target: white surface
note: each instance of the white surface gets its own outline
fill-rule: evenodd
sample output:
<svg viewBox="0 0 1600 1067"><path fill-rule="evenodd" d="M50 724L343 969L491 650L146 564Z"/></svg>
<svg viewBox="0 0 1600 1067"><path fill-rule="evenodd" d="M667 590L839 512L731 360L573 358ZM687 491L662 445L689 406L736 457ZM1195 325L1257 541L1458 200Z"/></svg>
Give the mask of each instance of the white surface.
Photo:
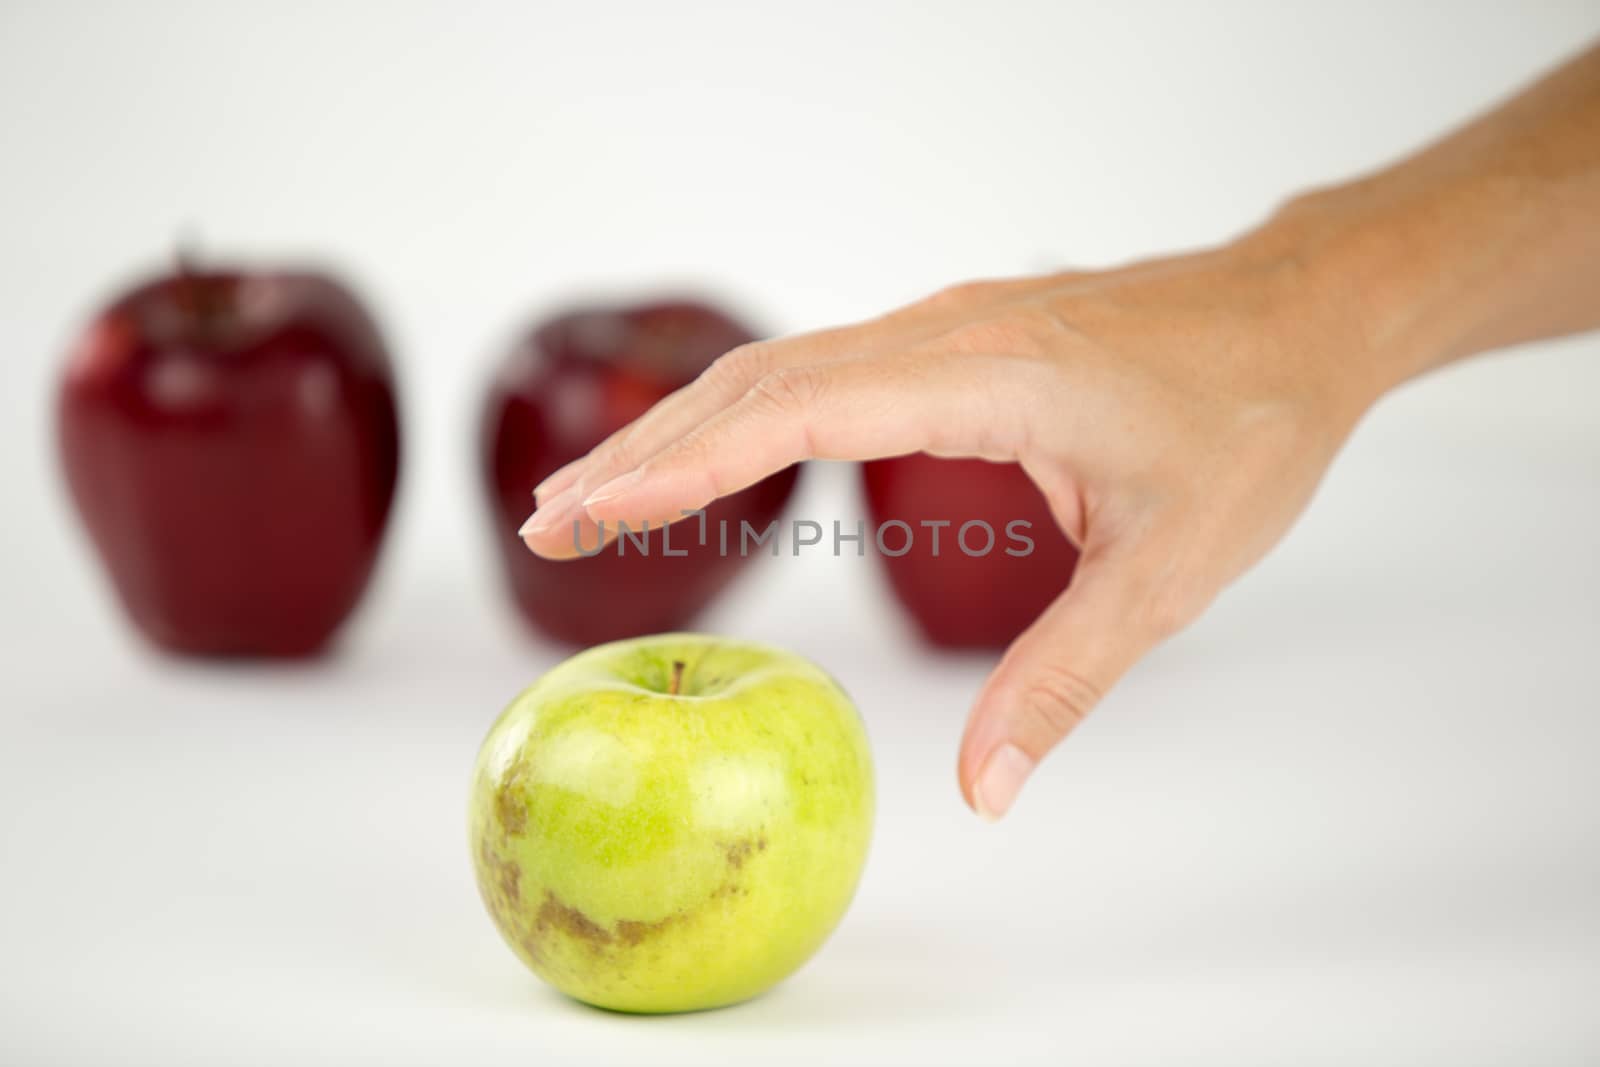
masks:
<svg viewBox="0 0 1600 1067"><path fill-rule="evenodd" d="M954 742L984 664L922 657L885 600L871 561L808 556L755 570L705 626L785 643L824 662L859 697L880 761L880 825L858 903L814 962L772 995L732 1011L654 1021L592 1013L549 993L501 946L472 889L463 831L466 773L496 710L553 658L509 619L494 590L471 462L471 418L495 345L522 317L572 291L674 278L716 280L780 329L867 314L953 279L1067 262L1095 264L1228 234L1295 187L1367 167L1490 101L1600 29L1592 6L1156 10L897 6L784 18L741 8L616 12L386 6L0 7L0 420L7 521L0 525L0 1063L328 1063L905 1062L1581 1064L1600 1060L1600 803L1596 650L1600 645L1600 343L1591 337L1461 368L1396 395L1369 419L1291 540L1198 625L1147 662L1041 773L1010 820L988 828L963 809L953 784ZM380 583L335 659L315 668L193 667L148 656L116 619L54 483L46 403L59 350L105 284L151 260L185 222L228 251L329 251L370 293L406 371L409 456L400 512ZM816 470L796 514L852 519L848 472Z"/></svg>

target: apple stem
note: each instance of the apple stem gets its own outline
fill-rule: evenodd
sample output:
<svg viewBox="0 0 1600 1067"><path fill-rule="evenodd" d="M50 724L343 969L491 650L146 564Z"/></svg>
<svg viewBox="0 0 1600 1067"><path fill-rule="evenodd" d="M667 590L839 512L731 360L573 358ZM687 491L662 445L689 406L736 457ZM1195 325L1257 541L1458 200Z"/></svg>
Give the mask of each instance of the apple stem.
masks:
<svg viewBox="0 0 1600 1067"><path fill-rule="evenodd" d="M180 233L174 243L172 260L174 272L178 281L176 292L178 300L183 307L197 315L204 316L208 310L203 292L197 280L197 259L193 234Z"/></svg>
<svg viewBox="0 0 1600 1067"><path fill-rule="evenodd" d="M671 695L678 695L680 691L682 680L686 665L682 660L674 660L672 667L672 672L667 693Z"/></svg>

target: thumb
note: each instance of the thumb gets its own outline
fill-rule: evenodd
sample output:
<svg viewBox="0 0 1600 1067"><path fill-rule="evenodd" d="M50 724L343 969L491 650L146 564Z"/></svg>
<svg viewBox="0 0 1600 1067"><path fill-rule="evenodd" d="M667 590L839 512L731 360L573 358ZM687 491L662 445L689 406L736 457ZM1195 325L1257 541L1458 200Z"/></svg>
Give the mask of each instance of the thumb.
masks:
<svg viewBox="0 0 1600 1067"><path fill-rule="evenodd" d="M1049 750L1079 725L1121 675L1175 627L1163 625L1152 590L1160 588L1149 566L1136 558L1116 559L1085 554L1068 589L1011 646L985 684L972 711L962 743L958 771L964 797L981 818L996 820L1010 808L1023 784Z"/></svg>

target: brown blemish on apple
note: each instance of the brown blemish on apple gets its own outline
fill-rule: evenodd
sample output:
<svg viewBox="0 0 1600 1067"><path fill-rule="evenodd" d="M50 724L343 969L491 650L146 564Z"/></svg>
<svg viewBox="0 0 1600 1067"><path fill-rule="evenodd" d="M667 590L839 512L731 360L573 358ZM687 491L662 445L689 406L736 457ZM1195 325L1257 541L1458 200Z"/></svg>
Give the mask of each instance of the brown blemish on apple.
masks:
<svg viewBox="0 0 1600 1067"><path fill-rule="evenodd" d="M679 913L658 921L649 923L629 920L618 921L616 928L616 939L625 945L631 947L657 934L681 919L683 915Z"/></svg>
<svg viewBox="0 0 1600 1067"><path fill-rule="evenodd" d="M763 836L753 841L748 839L725 845L724 849L728 865L735 869L741 868L750 855L755 852L764 851L767 846L767 839Z"/></svg>
<svg viewBox="0 0 1600 1067"><path fill-rule="evenodd" d="M529 931L521 936L518 943L531 962L543 966L547 961L541 936L535 931Z"/></svg>
<svg viewBox="0 0 1600 1067"><path fill-rule="evenodd" d="M521 905L520 871L515 864L504 859L495 853L487 841L482 841L475 857L476 880L481 898L496 925L508 939L518 939L516 932L521 928L523 917ZM530 959L543 958L530 946L528 938L521 938L524 948L529 949Z"/></svg>
<svg viewBox="0 0 1600 1067"><path fill-rule="evenodd" d="M710 899L716 900L730 897L743 896L747 895L747 889L731 880L722 883L712 893Z"/></svg>
<svg viewBox="0 0 1600 1067"><path fill-rule="evenodd" d="M497 917L505 920L520 902L520 870L515 864L500 857L485 840L479 846L479 883L487 904ZM505 906L498 907L488 891L492 887L496 889Z"/></svg>
<svg viewBox="0 0 1600 1067"><path fill-rule="evenodd" d="M519 761L510 767L495 786L493 798L494 818L501 828L504 835L508 837L521 835L527 829L528 815L526 796L521 787L529 778L527 765Z"/></svg>
<svg viewBox="0 0 1600 1067"><path fill-rule="evenodd" d="M521 835L526 828L527 816L526 807L521 796L515 788L513 779L502 783L495 793L494 799L495 817L507 836Z"/></svg>
<svg viewBox="0 0 1600 1067"><path fill-rule="evenodd" d="M579 940L597 945L608 943L611 939L610 932L592 920L582 911L563 903L548 889L535 920L535 931L557 930Z"/></svg>
<svg viewBox="0 0 1600 1067"><path fill-rule="evenodd" d="M657 921L619 920L612 929L599 924L581 910L565 903L548 890L534 919L533 928L520 940L531 959L542 960L546 958L546 943L553 934L562 933L598 951L614 946L632 948L656 936L689 918L691 912L678 912ZM729 882L724 882L710 895L713 899L742 894L743 890Z"/></svg>
<svg viewBox="0 0 1600 1067"><path fill-rule="evenodd" d="M564 903L548 891L536 919L536 930L558 930L595 947L605 946L617 942L629 947L637 945L683 918L682 912L654 922L619 920L613 931L597 923L582 911Z"/></svg>

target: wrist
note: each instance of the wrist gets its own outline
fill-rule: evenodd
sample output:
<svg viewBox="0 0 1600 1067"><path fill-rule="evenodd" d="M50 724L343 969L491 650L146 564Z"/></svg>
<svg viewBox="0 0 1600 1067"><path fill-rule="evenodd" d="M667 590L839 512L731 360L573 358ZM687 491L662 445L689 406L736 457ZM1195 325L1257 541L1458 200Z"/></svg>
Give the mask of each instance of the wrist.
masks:
<svg viewBox="0 0 1600 1067"><path fill-rule="evenodd" d="M1546 207L1557 199L1532 176L1504 172L1401 166L1381 174L1295 197L1245 240L1276 244L1299 263L1312 300L1349 319L1356 332L1369 384L1376 396L1422 373L1480 352L1541 335L1540 325L1527 312L1562 281L1541 267L1562 262L1563 229L1583 231Z"/></svg>
<svg viewBox="0 0 1600 1067"><path fill-rule="evenodd" d="M1338 322L1350 350L1343 357L1371 401L1412 378L1467 354L1473 329L1470 306L1461 301L1457 268L1440 230L1449 230L1449 221L1428 208L1433 206L1390 189L1380 177L1310 192L1288 202L1262 226L1258 238L1276 243L1300 265L1307 310Z"/></svg>
<svg viewBox="0 0 1600 1067"><path fill-rule="evenodd" d="M1369 224L1348 186L1296 196L1261 224L1219 250L1242 272L1265 283L1265 299L1278 326L1279 345L1297 377L1334 421L1347 431L1390 389L1434 364L1441 346L1421 330L1407 329L1402 321L1411 280L1402 273L1407 261L1390 250L1384 231Z"/></svg>

